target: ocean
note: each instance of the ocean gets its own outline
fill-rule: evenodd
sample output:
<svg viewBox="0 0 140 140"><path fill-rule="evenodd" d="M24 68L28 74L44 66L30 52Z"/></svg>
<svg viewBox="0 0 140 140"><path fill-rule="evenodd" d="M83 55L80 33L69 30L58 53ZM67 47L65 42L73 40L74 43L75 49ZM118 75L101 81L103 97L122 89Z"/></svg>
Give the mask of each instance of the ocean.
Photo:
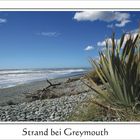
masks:
<svg viewBox="0 0 140 140"><path fill-rule="evenodd" d="M62 69L58 68L60 69L8 69L0 70L0 88L5 88L12 87L16 86L20 84L29 83L35 81L39 81L47 79L51 79L64 77L77 75L82 74L88 71L88 69L86 68L70 68Z"/></svg>

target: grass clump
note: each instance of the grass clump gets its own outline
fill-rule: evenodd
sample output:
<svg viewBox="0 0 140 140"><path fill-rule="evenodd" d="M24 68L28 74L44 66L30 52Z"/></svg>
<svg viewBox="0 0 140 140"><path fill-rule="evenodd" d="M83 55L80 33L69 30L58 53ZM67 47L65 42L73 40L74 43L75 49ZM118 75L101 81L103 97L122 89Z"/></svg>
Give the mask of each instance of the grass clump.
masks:
<svg viewBox="0 0 140 140"><path fill-rule="evenodd" d="M131 34L123 34L118 44L115 38L115 34L113 33L111 40L111 45L107 39L106 42L106 47L105 51L100 51L99 54L99 60L97 61L93 59L91 59L91 63L95 70L105 89L102 89L96 82L91 74L88 74L87 77L88 81L89 81L87 85L94 91L102 98L106 101L101 105L113 111L116 111L116 113L121 119L122 120L135 120L140 119L140 66L140 45L139 43L140 37L139 33L135 36ZM96 102L97 104L97 101L93 101Z"/></svg>
<svg viewBox="0 0 140 140"><path fill-rule="evenodd" d="M97 105L92 102L87 102L85 103L84 103L78 106L76 110L69 116L68 121L103 121L107 118L105 118L106 114L103 109L104 108L101 108Z"/></svg>

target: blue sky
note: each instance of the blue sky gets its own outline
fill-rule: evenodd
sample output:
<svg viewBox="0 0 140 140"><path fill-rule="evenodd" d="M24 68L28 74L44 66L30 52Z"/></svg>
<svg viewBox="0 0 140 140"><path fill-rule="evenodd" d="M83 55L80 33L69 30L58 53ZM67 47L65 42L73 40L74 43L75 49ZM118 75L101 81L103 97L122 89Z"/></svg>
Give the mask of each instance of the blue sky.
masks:
<svg viewBox="0 0 140 140"><path fill-rule="evenodd" d="M89 67L90 65L88 61L89 57L97 58L98 50L104 47L104 39L111 36L112 28L116 31L116 39L120 39L120 34L124 31L137 31L139 24L140 16L140 12L118 11L114 12L110 11L83 11L79 12L73 11L59 11L54 12L44 11L31 11L33 12L23 11L7 12L0 12L0 69L23 68L51 68L74 67Z"/></svg>

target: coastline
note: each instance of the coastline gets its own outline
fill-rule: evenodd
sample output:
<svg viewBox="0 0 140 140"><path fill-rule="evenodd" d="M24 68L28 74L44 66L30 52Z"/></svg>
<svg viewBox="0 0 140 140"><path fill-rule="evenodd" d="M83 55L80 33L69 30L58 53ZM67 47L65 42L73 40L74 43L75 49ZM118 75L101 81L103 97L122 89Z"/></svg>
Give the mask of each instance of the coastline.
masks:
<svg viewBox="0 0 140 140"><path fill-rule="evenodd" d="M40 90L48 86L49 85L46 80L39 80L41 81L36 81L28 83L22 84L12 87L0 89L0 106L4 106L8 104L6 103L13 102L15 104L26 102L25 95L28 93L32 93L38 90ZM50 79L51 82L55 83L59 83L59 82L63 83L67 81L70 78L82 77L85 74L80 74L76 75L64 76L60 78Z"/></svg>
<svg viewBox="0 0 140 140"><path fill-rule="evenodd" d="M14 102L16 104L20 103L25 101L25 93L28 92L33 92L39 89L46 88L44 87L48 85L47 84L45 80L41 81L39 81L23 84L22 84L12 87L1 89L0 90L0 106L4 106L5 105L9 102Z"/></svg>
<svg viewBox="0 0 140 140"><path fill-rule="evenodd" d="M48 85L50 84L45 81L33 82L34 83L20 85L16 87L5 89L8 91L7 96L9 91L15 92L13 94L9 95L8 99L5 95L5 100L9 99L14 101L4 106L0 106L0 121L65 121L68 119L72 112L74 112L81 104L82 103L87 101L92 98L91 97L95 96L94 92L92 91L81 81L82 75L80 76L72 76L63 78L59 78L48 81L52 83L52 87ZM40 93L41 94L45 95L45 98L37 98L33 100L32 101L33 97L40 97ZM1 103L4 102L4 98L2 97L0 98ZM27 98L27 95L31 97L31 99ZM23 92L22 88L24 89L24 93L21 92ZM0 89L1 94L0 95L1 97L2 93ZM20 90L21 94L18 94Z"/></svg>

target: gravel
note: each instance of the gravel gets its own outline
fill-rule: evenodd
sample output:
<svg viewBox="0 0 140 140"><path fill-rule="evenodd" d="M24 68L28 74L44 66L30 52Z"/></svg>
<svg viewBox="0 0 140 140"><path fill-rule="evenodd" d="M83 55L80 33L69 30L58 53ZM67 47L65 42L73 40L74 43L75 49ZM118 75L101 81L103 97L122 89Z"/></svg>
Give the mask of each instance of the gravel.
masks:
<svg viewBox="0 0 140 140"><path fill-rule="evenodd" d="M66 121L67 119L71 114L80 104L81 103L86 101L91 98L92 95L93 97L93 93L91 92L87 92L89 93L84 93L76 95L67 96L63 96L59 98L52 99L38 100L31 102L28 103L26 102L16 105L12 105L0 107L0 121L39 121Z"/></svg>

